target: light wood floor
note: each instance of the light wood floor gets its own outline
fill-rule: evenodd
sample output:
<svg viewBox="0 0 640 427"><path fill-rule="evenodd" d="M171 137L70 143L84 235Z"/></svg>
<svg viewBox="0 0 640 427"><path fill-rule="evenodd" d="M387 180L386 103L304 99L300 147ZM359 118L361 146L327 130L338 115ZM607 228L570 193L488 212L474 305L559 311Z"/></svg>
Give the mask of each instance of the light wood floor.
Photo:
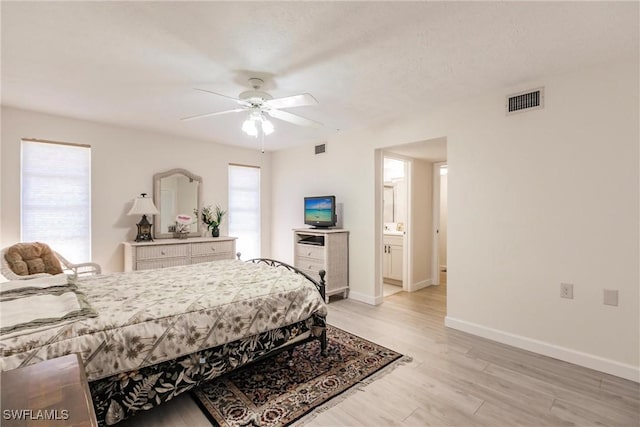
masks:
<svg viewBox="0 0 640 427"><path fill-rule="evenodd" d="M621 426L638 427L640 423L640 388L639 384L445 328L443 324L446 308L446 284L409 294L402 292L385 298L385 303L376 307L348 300L333 301L329 306L328 323L413 357L413 361L394 370L346 398L308 422L307 426L487 426L493 427L530 426ZM210 425L190 397L182 396L164 406L133 418L119 426L184 426L193 427Z"/></svg>

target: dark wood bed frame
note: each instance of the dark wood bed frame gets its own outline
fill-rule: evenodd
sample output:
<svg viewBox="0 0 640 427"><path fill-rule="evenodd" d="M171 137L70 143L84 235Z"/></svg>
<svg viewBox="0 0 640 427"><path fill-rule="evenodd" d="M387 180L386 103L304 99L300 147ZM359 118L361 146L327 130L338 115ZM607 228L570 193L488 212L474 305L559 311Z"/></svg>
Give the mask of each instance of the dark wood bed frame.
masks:
<svg viewBox="0 0 640 427"><path fill-rule="evenodd" d="M325 270L319 270L320 282L318 282L305 273L290 265L280 261L266 258L256 258L246 261L257 264L262 263L274 267L281 267L300 275L301 275L313 283L324 301L326 301L325 297L326 295L326 283L324 279L326 274ZM256 360L257 361L261 360L267 357L269 357L282 351L289 350L294 347L310 340L317 339L311 335L308 339L285 346ZM326 328L319 338L321 345L321 354L326 357L327 354L327 343ZM237 253L238 259L240 259L240 253Z"/></svg>
<svg viewBox="0 0 640 427"><path fill-rule="evenodd" d="M299 340L289 344L284 344L279 347L274 348L263 354L233 368L235 369L252 364L286 351L291 352L293 348L311 341L320 340L320 351L323 356L327 356L327 339L325 318L322 318L322 331L318 337L311 332L308 337ZM246 261L247 263L264 264L276 268L284 268L302 276L314 284L323 301L325 301L325 290L326 286L324 270L319 271L320 281L315 280L305 273L290 265L276 260L265 258L256 258ZM132 372L126 372L94 381L89 384L98 417L98 422L100 426L105 425L107 412L98 414L97 405L116 402L112 399L105 399L107 396L102 396L98 390L106 383L116 381L119 375L128 374ZM208 379L198 380L188 389L181 390L180 394L197 386L203 381L208 381L214 378ZM172 361L165 361L151 367L162 371L163 363L168 363ZM117 419L116 423L132 416L136 413L134 412ZM147 375L142 370L134 372L147 378ZM164 400L160 403L156 404L154 403L153 407L158 406L166 401ZM238 260L240 260L240 253L236 253ZM96 389L97 395L93 394ZM237 342L233 342L229 345L232 345ZM223 373L230 372L230 370Z"/></svg>

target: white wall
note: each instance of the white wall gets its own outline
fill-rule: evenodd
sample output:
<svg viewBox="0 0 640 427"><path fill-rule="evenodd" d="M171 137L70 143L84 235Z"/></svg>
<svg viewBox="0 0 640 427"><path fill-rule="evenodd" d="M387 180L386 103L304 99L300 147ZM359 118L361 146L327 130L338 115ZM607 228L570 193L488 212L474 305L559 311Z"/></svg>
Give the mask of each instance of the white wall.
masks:
<svg viewBox="0 0 640 427"><path fill-rule="evenodd" d="M448 138L448 325L627 377L638 377L640 339L639 294L639 158L638 57L627 63L612 64L529 82L379 127L340 135L327 141L328 153L315 157L312 145L273 153L273 256L292 260L291 228L301 225L301 197L319 192L335 194L344 205L344 227L350 229L350 281L353 297L371 301L375 295L375 222L374 149L440 137ZM545 85L545 109L509 116L504 113L505 94ZM620 289L620 307L602 305L603 288ZM559 299L559 282L575 283L575 300Z"/></svg>
<svg viewBox="0 0 640 427"><path fill-rule="evenodd" d="M640 320L639 316L638 185L638 60L623 67L615 65L535 82L545 86L545 110L505 117L499 93L460 109L462 126L458 127L449 142L449 163L448 316L467 323L457 323L456 327L479 326L489 335L492 329L585 353L621 364L609 367L619 373L629 373L629 366L635 367L634 377L638 379ZM617 308L602 305L603 288L620 289L621 303ZM559 282L575 283L575 300L559 299ZM580 354L570 354L566 358L600 368L598 359L585 360ZM522 342L535 350L536 342Z"/></svg>
<svg viewBox="0 0 640 427"><path fill-rule="evenodd" d="M411 227L409 231L413 262L412 267L411 282L409 286L409 291L416 291L431 284L433 278L432 265L432 248L433 212L433 164L424 160L414 159L411 163Z"/></svg>
<svg viewBox="0 0 640 427"><path fill-rule="evenodd" d="M439 241L438 246L439 253L438 255L439 269L442 267L446 267L447 263L447 222L448 218L447 211L448 213L447 196L447 175L440 175L440 210L439 233L438 237ZM438 270L438 275L440 270Z"/></svg>
<svg viewBox="0 0 640 427"><path fill-rule="evenodd" d="M0 133L0 248L4 247L2 244L2 210L3 202L2 204L3 199L2 194L3 194L2 175L2 166L3 160L2 162L3 154L3 141L4 139ZM2 124L3 109L0 107L0 124ZM1 10L0 13L1 15Z"/></svg>
<svg viewBox="0 0 640 427"><path fill-rule="evenodd" d="M327 143L327 153L315 155L313 146L305 146L272 153L272 237L272 257L293 264L293 236L292 229L303 227L303 200L304 196L323 195L335 195L338 203L343 203L343 217L342 226L350 231L349 250L350 260L350 295L355 296L362 294L373 297L373 259L374 249L373 237L374 219L373 215L374 179L374 167L362 167L374 163L374 151L370 150L368 139L344 139L339 136ZM371 240L363 239L364 235L372 235Z"/></svg>
<svg viewBox="0 0 640 427"><path fill-rule="evenodd" d="M113 126L9 108L2 108L1 191L2 200L0 244L4 247L20 241L20 138L32 138L90 144L92 152L92 259L103 266L105 272L123 271L123 251L121 242L134 239L139 218L126 216L135 197L142 192L153 194L153 174L175 168L183 168L203 178L203 204L219 204L226 209L228 197L228 162L261 166L262 215L262 229L263 256L269 256L271 197L271 157L269 153L261 154L259 148L251 150ZM226 235L228 222L224 221L221 230L222 235Z"/></svg>
<svg viewBox="0 0 640 427"><path fill-rule="evenodd" d="M407 221L407 181L403 178L397 178L390 181L393 183L394 191L394 201L395 215L394 222L403 229L406 225Z"/></svg>

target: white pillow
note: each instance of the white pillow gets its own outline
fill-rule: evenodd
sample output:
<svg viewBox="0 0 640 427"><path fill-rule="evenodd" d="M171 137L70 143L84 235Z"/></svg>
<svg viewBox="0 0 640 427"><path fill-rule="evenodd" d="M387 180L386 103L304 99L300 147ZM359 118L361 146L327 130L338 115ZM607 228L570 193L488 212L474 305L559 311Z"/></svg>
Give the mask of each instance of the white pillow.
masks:
<svg viewBox="0 0 640 427"><path fill-rule="evenodd" d="M9 281L9 279L8 279L4 276L0 274L0 283L4 283Z"/></svg>

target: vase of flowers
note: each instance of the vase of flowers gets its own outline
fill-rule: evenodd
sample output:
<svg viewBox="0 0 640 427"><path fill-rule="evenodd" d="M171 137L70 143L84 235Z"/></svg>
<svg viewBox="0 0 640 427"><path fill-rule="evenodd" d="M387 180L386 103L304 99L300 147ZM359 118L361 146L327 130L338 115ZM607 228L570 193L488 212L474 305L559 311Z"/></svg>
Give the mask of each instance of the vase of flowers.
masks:
<svg viewBox="0 0 640 427"><path fill-rule="evenodd" d="M176 220L174 228L174 237L180 239L186 239L191 231L191 224L193 223L192 216L184 214L180 214L176 216Z"/></svg>
<svg viewBox="0 0 640 427"><path fill-rule="evenodd" d="M207 229L210 229L212 233L212 237L219 237L219 228L226 211L222 210L219 205L216 205L215 209L210 206L203 207L200 214L200 218L203 223L207 225ZM198 214L197 208L193 211L197 216Z"/></svg>

